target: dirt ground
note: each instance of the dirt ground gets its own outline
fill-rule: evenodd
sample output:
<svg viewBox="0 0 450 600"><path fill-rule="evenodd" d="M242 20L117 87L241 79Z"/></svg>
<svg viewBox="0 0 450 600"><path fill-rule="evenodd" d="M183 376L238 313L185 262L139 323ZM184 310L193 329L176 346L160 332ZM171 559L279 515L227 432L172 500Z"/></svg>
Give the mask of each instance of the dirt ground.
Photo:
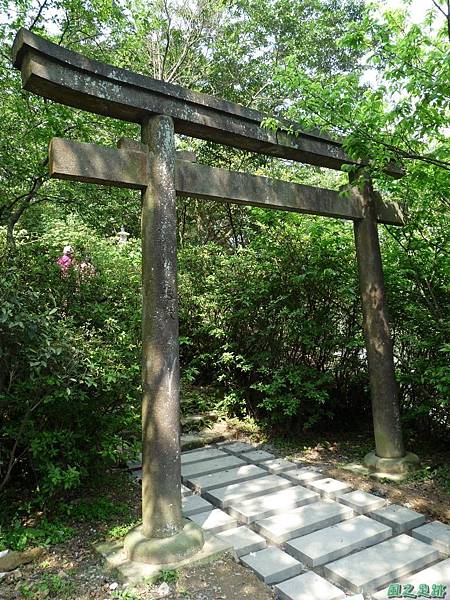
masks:
<svg viewBox="0 0 450 600"><path fill-rule="evenodd" d="M25 565L7 575L0 583L0 596L1 600L31 599L40 600L46 598L57 600L146 600L160 598L172 600L235 600L240 598L263 600L275 598L270 589L259 581L249 570L236 563L231 556L226 555L213 563L179 572L167 572L156 585L125 586L113 573L104 572L102 561L93 548L93 543L107 537L108 525L100 523L96 528L86 524L77 525L77 535L68 541L46 550L39 560L32 564ZM448 487L433 479L425 476L402 483L389 483L350 473L342 468L343 464L354 461L360 449L356 440L336 441L304 446L300 449L277 444L259 443L259 447L267 449L279 456L285 456L322 470L325 476L331 476L350 482L355 488L375 493L395 502L424 513L430 518L450 523L450 499ZM123 473L108 497L129 503L136 521L139 517L140 489L136 483L123 477ZM448 451L424 458L424 474L428 464L450 465L450 455ZM237 439L250 441L249 437L235 435Z"/></svg>

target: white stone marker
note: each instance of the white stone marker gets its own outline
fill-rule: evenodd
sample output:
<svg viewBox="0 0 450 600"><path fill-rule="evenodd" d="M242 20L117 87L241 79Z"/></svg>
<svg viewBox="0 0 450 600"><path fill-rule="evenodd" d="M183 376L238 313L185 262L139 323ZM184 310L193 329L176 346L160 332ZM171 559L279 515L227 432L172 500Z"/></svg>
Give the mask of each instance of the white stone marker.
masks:
<svg viewBox="0 0 450 600"><path fill-rule="evenodd" d="M267 544L265 539L247 527L241 526L218 533L217 537L227 543L232 545L237 558L239 558L244 555L266 548Z"/></svg>
<svg viewBox="0 0 450 600"><path fill-rule="evenodd" d="M281 544L290 539L301 536L332 525L352 517L354 513L350 508L333 501L327 500L322 500L312 504L289 511L282 514L271 517L255 522L254 528L272 542L276 544Z"/></svg>
<svg viewBox="0 0 450 600"><path fill-rule="evenodd" d="M305 485L309 482L318 479L323 479L323 474L308 467L301 468L297 468L280 473L281 476L286 478L296 484Z"/></svg>
<svg viewBox="0 0 450 600"><path fill-rule="evenodd" d="M297 468L298 464L282 459L270 459L272 460L267 460L261 463L261 466L266 469L270 472L274 474L279 474L285 471L288 471Z"/></svg>
<svg viewBox="0 0 450 600"><path fill-rule="evenodd" d="M253 553L241 557L241 562L252 569L259 578L267 584L270 585L283 581L302 572L303 568L300 562L278 548L274 547L270 547L263 550Z"/></svg>
<svg viewBox="0 0 450 600"><path fill-rule="evenodd" d="M235 468L197 477L187 478L185 481L191 488L203 493L203 492L217 488L223 487L229 484L246 481L266 475L268 473L263 469L254 465L246 465Z"/></svg>
<svg viewBox="0 0 450 600"><path fill-rule="evenodd" d="M252 480L241 483L232 484L205 492L204 496L214 504L223 508L226 508L232 504L244 499L249 499L276 491L281 489L290 487L291 483L287 480L275 475L267 475L264 477L259 477Z"/></svg>
<svg viewBox="0 0 450 600"><path fill-rule="evenodd" d="M214 508L211 503L210 503L199 495L190 495L182 498L182 511L184 516L186 517L213 509Z"/></svg>
<svg viewBox="0 0 450 600"><path fill-rule="evenodd" d="M381 508L386 505L386 499L380 497L360 490L356 490L338 497L337 500L353 509L357 514L364 514Z"/></svg>
<svg viewBox="0 0 450 600"><path fill-rule="evenodd" d="M276 457L270 453L263 450L251 450L253 451L248 451L241 454L240 457L244 460L249 463L253 463L257 464L269 460L273 459Z"/></svg>
<svg viewBox="0 0 450 600"><path fill-rule="evenodd" d="M275 589L277 596L283 600L343 600L346 594L341 590L313 572L307 572L277 585Z"/></svg>
<svg viewBox="0 0 450 600"><path fill-rule="evenodd" d="M320 498L319 494L301 486L293 486L273 493L264 495L250 499L233 501L228 508L228 512L242 522L250 524L257 520L261 520L270 516L286 512L288 510L309 504L319 500Z"/></svg>
<svg viewBox="0 0 450 600"><path fill-rule="evenodd" d="M414 587L413 593L418 593L419 585L424 584L429 586L431 592L433 584L440 584L446 586L446 598L448 597L450 590L450 559L447 559L410 576L400 578L395 580L396 583L413 585ZM373 595L372 596L373 600L388 600L388 593L389 587L387 587Z"/></svg>
<svg viewBox="0 0 450 600"><path fill-rule="evenodd" d="M393 528L394 535L406 532L421 525L425 522L425 518L422 514L402 506L393 504L381 509L371 512L369 516Z"/></svg>
<svg viewBox="0 0 450 600"><path fill-rule="evenodd" d="M285 543L285 550L293 556L310 567L317 567L338 559L358 549L365 548L384 541L392 535L391 528L362 515L304 536L293 539Z"/></svg>
<svg viewBox="0 0 450 600"><path fill-rule="evenodd" d="M226 457L227 453L215 448L203 448L203 449L186 452L181 454L181 464L184 465L201 461L220 458Z"/></svg>
<svg viewBox="0 0 450 600"><path fill-rule="evenodd" d="M339 496L344 494L352 490L352 486L344 482L331 478L325 478L312 481L305 483L305 486L321 494L322 498L335 499Z"/></svg>
<svg viewBox="0 0 450 600"><path fill-rule="evenodd" d="M372 592L405 575L424 568L439 559L439 554L438 550L405 534L393 538L369 548L328 564L324 568L324 577L354 593L362 592L367 593Z"/></svg>
<svg viewBox="0 0 450 600"><path fill-rule="evenodd" d="M416 538L437 548L440 552L446 556L450 556L450 526L438 521L435 521L424 525L412 531L411 535ZM449 593L450 595L450 588Z"/></svg>
<svg viewBox="0 0 450 600"><path fill-rule="evenodd" d="M236 442L229 444L224 444L223 446L219 447L229 453L236 454L238 454L249 451L254 451L255 449L256 448L252 445L244 442Z"/></svg>
<svg viewBox="0 0 450 600"><path fill-rule="evenodd" d="M222 510L213 508L214 509L192 515L189 518L200 526L205 530L209 531L210 533L215 534L225 530L235 528L237 525L237 521Z"/></svg>
<svg viewBox="0 0 450 600"><path fill-rule="evenodd" d="M245 461L235 456L227 455L224 457L218 458L182 465L181 470L182 480L188 479L194 477L217 472L240 466L245 465Z"/></svg>

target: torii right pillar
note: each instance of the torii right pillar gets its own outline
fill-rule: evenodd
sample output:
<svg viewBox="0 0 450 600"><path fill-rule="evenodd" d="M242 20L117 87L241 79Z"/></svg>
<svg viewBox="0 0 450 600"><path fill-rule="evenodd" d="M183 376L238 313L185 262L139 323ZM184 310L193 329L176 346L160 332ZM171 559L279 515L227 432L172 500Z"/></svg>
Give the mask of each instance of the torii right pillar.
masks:
<svg viewBox="0 0 450 600"><path fill-rule="evenodd" d="M416 468L419 461L418 456L410 452L405 452L401 426L397 385L394 368L393 353L393 345L389 327L385 298L384 282L377 224L376 196L369 178L360 174L350 180L354 192L360 196L363 209L363 218L354 221L354 228L360 290L362 302L364 335L366 343L376 451L368 453L364 460L366 466L372 470L387 475L400 476Z"/></svg>

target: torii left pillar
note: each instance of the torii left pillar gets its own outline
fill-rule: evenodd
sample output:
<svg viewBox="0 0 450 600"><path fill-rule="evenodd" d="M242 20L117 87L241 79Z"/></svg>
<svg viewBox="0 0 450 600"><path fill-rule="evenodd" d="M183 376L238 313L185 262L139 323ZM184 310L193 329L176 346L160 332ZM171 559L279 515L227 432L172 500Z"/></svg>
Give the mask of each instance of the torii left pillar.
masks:
<svg viewBox="0 0 450 600"><path fill-rule="evenodd" d="M142 192L142 265L143 297L142 329L143 347L142 381L143 389L142 414L142 524L129 532L124 541L124 548L130 560L152 564L171 564L187 558L202 548L204 542L202 530L195 523L182 519L181 494L179 350L178 333L178 305L176 285L176 209L174 129L173 120L165 115L147 118L142 124L142 140L152 154L148 185Z"/></svg>

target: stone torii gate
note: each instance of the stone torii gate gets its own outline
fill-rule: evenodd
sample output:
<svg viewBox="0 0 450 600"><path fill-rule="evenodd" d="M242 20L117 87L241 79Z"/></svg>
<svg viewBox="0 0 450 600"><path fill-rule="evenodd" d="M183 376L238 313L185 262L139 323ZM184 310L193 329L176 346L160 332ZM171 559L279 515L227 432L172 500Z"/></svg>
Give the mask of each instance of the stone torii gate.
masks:
<svg viewBox="0 0 450 600"><path fill-rule="evenodd" d="M175 153L174 133L180 133L248 150L339 170L343 164L358 164L345 155L341 144L315 132L271 132L260 127L264 115L253 110L92 60L51 43L23 29L17 34L13 50L14 66L21 70L24 88L47 98L95 113L141 124L141 142L121 139L116 149L55 138L50 143L50 171L53 177L142 190L143 360L142 444L143 465L142 508L143 524L126 535L124 546L130 560L152 564L169 564L195 554L203 545L203 533L194 523L183 520L181 510L178 311L176 285L176 196L189 196L353 220L372 402L376 451L366 457L366 463L383 471L401 472L419 459L404 450L401 429L391 341L384 298L384 287L377 222L402 226L403 220L398 206L383 202L368 180L354 181L343 198L338 192L270 179L196 164L188 153ZM398 169L391 167L387 170L394 178L402 175Z"/></svg>

